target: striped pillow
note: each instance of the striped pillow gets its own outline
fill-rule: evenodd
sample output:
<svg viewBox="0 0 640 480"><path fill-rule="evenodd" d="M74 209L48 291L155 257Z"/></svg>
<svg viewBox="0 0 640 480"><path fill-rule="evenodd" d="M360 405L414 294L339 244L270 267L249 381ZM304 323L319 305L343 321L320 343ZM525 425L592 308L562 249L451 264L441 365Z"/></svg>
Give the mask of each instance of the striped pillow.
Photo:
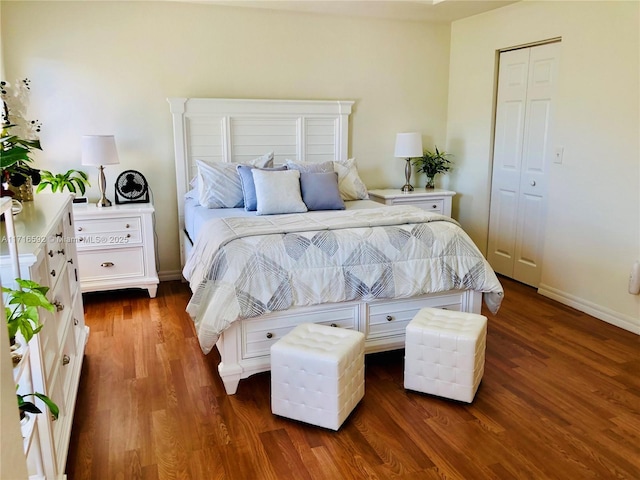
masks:
<svg viewBox="0 0 640 480"><path fill-rule="evenodd" d="M197 181L198 200L200 205L209 208L237 208L244 206L242 186L239 175L236 169L239 164L234 162L207 162L200 160L196 160L196 165L198 170ZM264 155L243 164L260 168L265 168L273 166L273 152Z"/></svg>

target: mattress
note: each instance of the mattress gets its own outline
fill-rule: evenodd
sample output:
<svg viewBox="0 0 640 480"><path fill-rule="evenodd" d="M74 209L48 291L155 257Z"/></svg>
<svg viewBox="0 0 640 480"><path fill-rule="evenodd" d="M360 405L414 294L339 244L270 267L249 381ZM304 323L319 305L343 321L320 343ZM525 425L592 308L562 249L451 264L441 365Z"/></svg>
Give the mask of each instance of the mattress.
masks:
<svg viewBox="0 0 640 480"><path fill-rule="evenodd" d="M198 200L190 197L185 197L184 211L185 221L185 230L193 244L198 234L207 221L216 218L245 217L251 217L256 216L256 211L247 211L242 208L230 208L210 209L199 205ZM345 201L345 206L347 210L381 207L381 204L370 200L356 200L354 201Z"/></svg>

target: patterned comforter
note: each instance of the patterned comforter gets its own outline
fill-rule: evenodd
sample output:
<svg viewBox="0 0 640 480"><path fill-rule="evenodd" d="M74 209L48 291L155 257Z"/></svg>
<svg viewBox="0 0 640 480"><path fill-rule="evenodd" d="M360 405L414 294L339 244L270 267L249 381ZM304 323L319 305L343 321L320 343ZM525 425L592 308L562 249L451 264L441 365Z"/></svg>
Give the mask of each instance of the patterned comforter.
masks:
<svg viewBox="0 0 640 480"><path fill-rule="evenodd" d="M385 206L378 208L266 216L225 218L210 220L201 232L182 272L194 293L186 309L194 321L202 350L206 354L213 348L220 334L234 321L296 306L387 298L402 298L457 289L469 289L484 292L484 300L490 310L496 313L502 300L503 290L495 274L473 242L454 220L410 206Z"/></svg>

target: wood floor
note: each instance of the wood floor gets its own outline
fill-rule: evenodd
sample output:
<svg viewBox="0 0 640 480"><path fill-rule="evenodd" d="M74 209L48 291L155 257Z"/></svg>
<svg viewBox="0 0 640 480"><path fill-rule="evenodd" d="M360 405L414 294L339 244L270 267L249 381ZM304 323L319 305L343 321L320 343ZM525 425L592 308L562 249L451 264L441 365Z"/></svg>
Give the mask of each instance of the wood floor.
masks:
<svg viewBox="0 0 640 480"><path fill-rule="evenodd" d="M144 290L85 295L86 320L91 329L73 427L67 470L70 480L93 479L424 479L640 479L640 337L539 296L533 289L503 278L506 295L499 314L489 316L485 374L474 403L469 405L403 390L403 351L366 356L366 396L337 433L276 417L270 413L268 372L240 382L237 395L227 397L217 372L218 352L203 356L184 309L189 295L187 286L178 282L161 283L157 299L150 300Z"/></svg>

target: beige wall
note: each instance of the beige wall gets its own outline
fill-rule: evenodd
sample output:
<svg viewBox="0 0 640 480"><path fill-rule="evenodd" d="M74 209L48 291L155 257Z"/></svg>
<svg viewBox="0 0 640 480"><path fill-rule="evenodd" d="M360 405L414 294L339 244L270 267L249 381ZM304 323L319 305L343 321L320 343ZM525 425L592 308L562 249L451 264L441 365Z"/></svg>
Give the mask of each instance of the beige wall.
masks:
<svg viewBox="0 0 640 480"><path fill-rule="evenodd" d="M357 159L362 177L369 187L402 186L404 161L392 158L396 132L415 130L423 132L425 145L445 141L450 27L421 23L289 13L185 3L159 2L2 2L2 31L8 78L29 77L32 81L32 112L43 122L42 141L44 152L36 158L38 166L57 171L80 167L80 135L104 133L115 134L122 165L105 168L113 201L113 182L120 171L131 168L140 170L150 182L157 211L159 268L164 277L178 272L179 264L171 121L166 97L185 96L244 98L351 99L356 101L351 128L352 137L351 152ZM97 171L91 171L92 197L97 196Z"/></svg>
<svg viewBox="0 0 640 480"><path fill-rule="evenodd" d="M554 144L564 146L564 163L551 165L541 292L624 328L640 333L640 297L627 294L628 278L632 263L640 257L640 192L639 105L640 99L639 4L635 2L526 2L452 23L447 144L458 160L461 168L449 178L452 188L460 192L453 209L463 226L482 249L486 251L490 190L492 135L496 52L501 49L562 36L559 90Z"/></svg>

